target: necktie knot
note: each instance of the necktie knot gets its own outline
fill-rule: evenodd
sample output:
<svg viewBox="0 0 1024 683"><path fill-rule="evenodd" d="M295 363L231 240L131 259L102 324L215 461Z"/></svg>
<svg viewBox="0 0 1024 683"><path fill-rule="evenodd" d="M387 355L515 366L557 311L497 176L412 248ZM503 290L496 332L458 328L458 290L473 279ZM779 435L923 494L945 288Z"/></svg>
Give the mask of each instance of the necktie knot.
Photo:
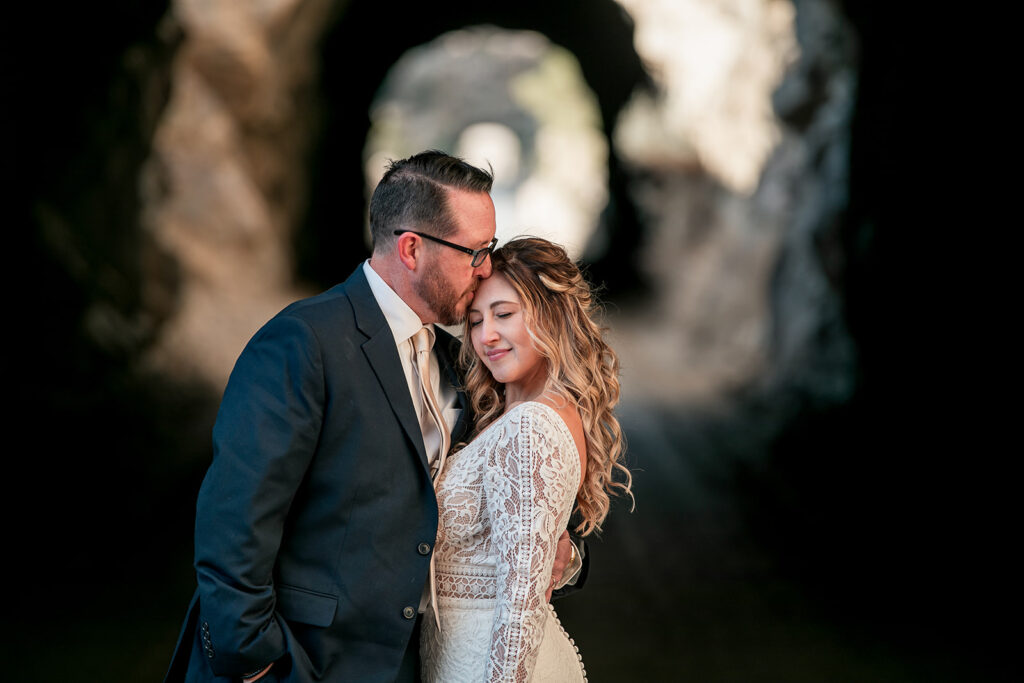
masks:
<svg viewBox="0 0 1024 683"><path fill-rule="evenodd" d="M431 351L433 343L433 339L432 330L427 327L421 327L414 336L414 347L417 354Z"/></svg>

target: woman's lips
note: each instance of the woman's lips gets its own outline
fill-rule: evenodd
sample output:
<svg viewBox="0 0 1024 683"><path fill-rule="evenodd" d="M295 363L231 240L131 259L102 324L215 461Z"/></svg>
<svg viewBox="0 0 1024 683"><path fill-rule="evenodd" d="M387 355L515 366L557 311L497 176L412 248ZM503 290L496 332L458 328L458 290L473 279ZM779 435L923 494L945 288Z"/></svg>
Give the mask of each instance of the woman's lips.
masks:
<svg viewBox="0 0 1024 683"><path fill-rule="evenodd" d="M507 355L510 349L494 349L496 350L487 351L486 354L489 360L496 361Z"/></svg>

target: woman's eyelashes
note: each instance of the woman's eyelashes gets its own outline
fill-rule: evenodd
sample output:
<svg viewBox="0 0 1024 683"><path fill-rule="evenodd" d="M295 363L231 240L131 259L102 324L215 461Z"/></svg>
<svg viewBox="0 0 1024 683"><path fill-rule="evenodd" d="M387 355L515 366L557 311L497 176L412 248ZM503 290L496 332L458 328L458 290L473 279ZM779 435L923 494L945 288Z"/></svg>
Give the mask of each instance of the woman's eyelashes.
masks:
<svg viewBox="0 0 1024 683"><path fill-rule="evenodd" d="M499 319L504 319L508 318L513 315L514 315L515 311L511 311L507 312L503 312L495 313L495 317ZM473 320L472 317L469 322L469 326L472 328L478 326L483 320L482 318Z"/></svg>

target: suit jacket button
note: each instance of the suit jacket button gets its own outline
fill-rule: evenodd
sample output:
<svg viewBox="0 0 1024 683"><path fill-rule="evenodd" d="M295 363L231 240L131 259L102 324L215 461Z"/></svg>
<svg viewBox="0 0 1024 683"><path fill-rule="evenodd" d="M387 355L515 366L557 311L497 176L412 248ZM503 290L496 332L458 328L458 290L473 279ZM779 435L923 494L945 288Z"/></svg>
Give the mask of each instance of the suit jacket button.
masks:
<svg viewBox="0 0 1024 683"><path fill-rule="evenodd" d="M420 554L425 556L429 554L431 550L430 544L424 542L417 545L417 549Z"/></svg>
<svg viewBox="0 0 1024 683"><path fill-rule="evenodd" d="M410 606L406 606L402 612L403 616L407 619L413 619L416 614L416 610Z"/></svg>

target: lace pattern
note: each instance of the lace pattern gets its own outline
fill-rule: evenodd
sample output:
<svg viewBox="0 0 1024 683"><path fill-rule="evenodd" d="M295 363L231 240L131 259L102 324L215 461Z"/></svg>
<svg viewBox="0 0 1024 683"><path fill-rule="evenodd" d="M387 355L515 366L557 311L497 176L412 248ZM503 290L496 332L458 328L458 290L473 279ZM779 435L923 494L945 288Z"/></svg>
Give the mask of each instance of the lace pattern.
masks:
<svg viewBox="0 0 1024 683"><path fill-rule="evenodd" d="M579 455L570 431L554 408L529 401L513 408L464 449L452 455L437 485L440 520L435 555L441 632L425 629L423 656L428 680L475 680L524 682L530 680L544 639L568 638L550 623L555 616L544 596L550 580L558 538L567 525L581 477ZM480 628L480 613L466 616L473 603L488 610L489 628ZM582 670L570 644L571 664L580 678ZM466 630L467 620L476 621L476 627Z"/></svg>

